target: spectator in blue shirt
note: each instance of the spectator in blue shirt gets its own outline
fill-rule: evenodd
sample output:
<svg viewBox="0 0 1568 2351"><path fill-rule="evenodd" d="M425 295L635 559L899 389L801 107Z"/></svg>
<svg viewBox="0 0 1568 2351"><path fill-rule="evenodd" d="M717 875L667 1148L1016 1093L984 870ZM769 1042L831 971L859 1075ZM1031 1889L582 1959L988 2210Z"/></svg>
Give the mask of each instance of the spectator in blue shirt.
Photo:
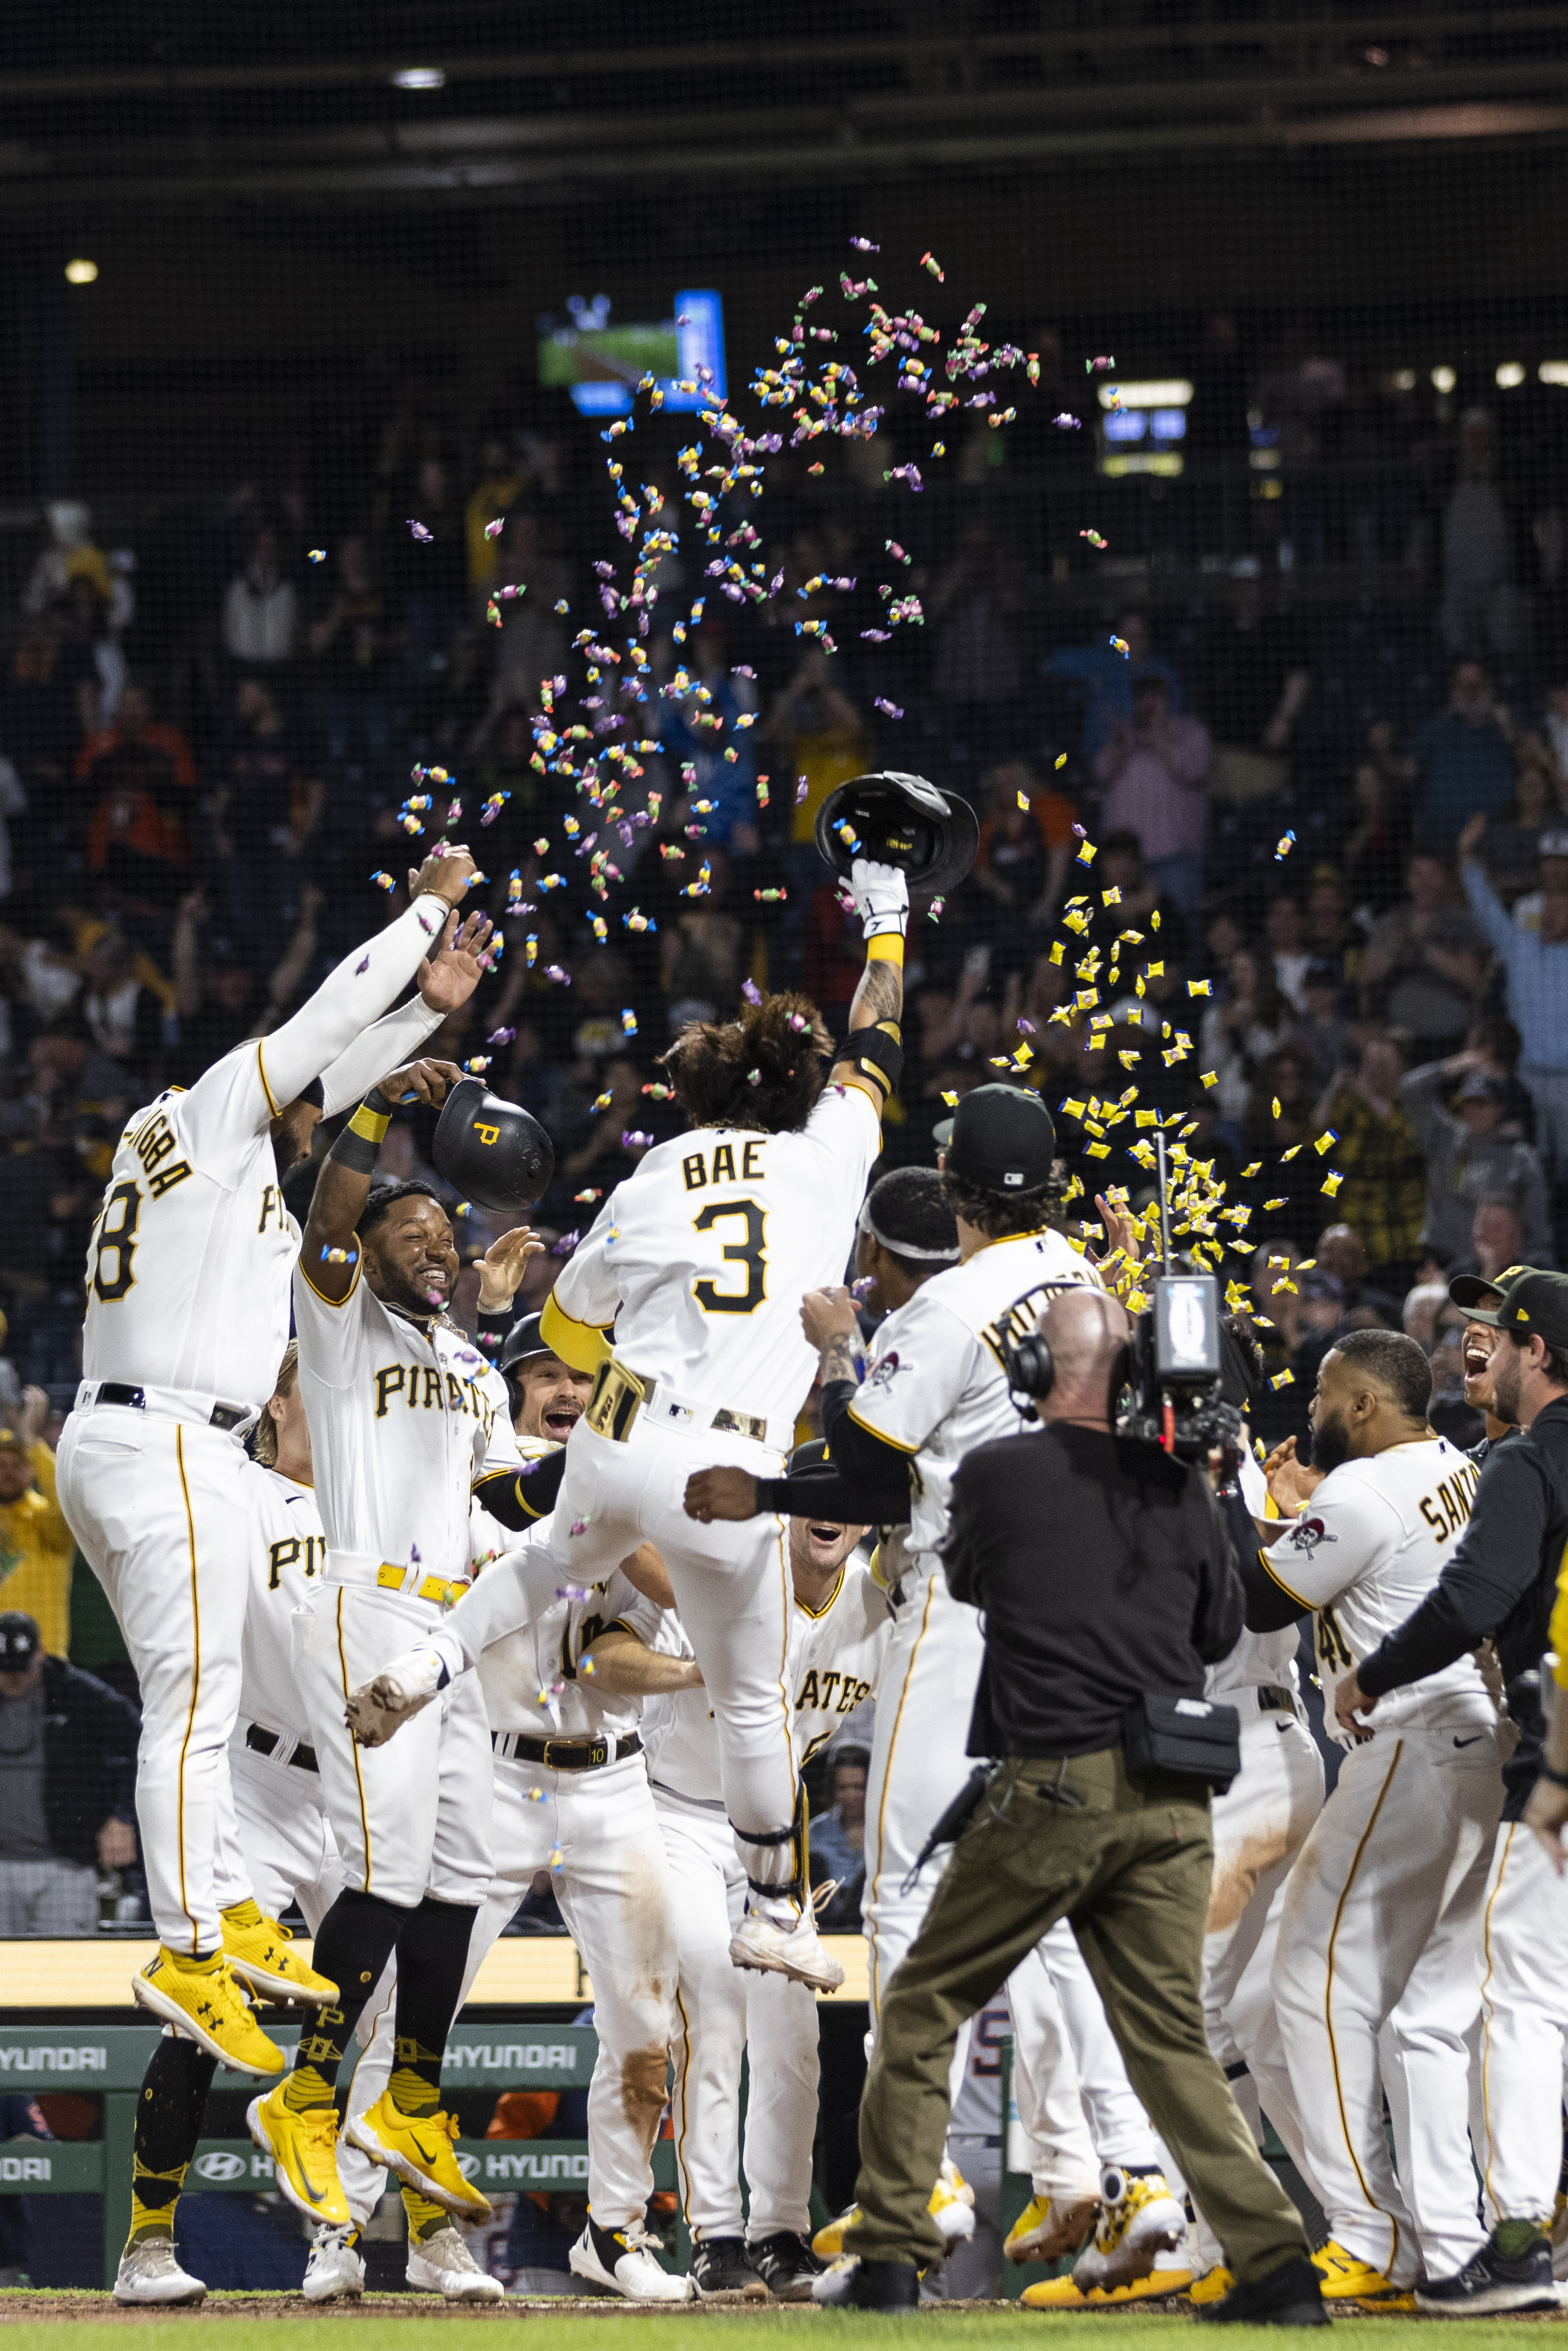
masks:
<svg viewBox="0 0 1568 2351"><path fill-rule="evenodd" d="M1515 792L1516 772L1510 713L1494 700L1488 673L1479 661L1460 661L1454 669L1448 705L1420 728L1412 746L1421 778L1416 835L1427 848L1449 848L1472 813L1500 814L1511 806Z"/></svg>
<svg viewBox="0 0 1568 2351"><path fill-rule="evenodd" d="M1539 928L1531 929L1514 924L1493 891L1477 854L1487 823L1487 813L1479 810L1466 824L1458 839L1463 883L1470 907L1506 977L1508 1012L1521 1039L1520 1074L1536 1108L1538 1149L1544 1163L1559 1181L1568 1176L1568 855L1542 856Z"/></svg>

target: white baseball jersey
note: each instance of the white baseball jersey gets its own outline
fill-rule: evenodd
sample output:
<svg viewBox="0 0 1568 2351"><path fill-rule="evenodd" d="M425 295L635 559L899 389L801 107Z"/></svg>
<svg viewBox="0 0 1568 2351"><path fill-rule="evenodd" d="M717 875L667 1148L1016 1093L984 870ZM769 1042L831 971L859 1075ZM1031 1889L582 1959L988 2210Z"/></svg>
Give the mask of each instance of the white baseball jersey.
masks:
<svg viewBox="0 0 1568 2351"><path fill-rule="evenodd" d="M309 1726L296 1683L291 1651L291 1620L296 1611L311 1604L326 1563L327 1544L312 1489L256 1462L246 1462L244 1480L251 1514L248 1596L242 1657L239 1719L309 1741Z"/></svg>
<svg viewBox="0 0 1568 2351"><path fill-rule="evenodd" d="M643 1702L639 1697L608 1693L580 1671L584 1653L612 1625L622 1626L652 1647L656 1644L666 1612L638 1592L618 1570L605 1582L587 1589L585 1597L574 1596L582 1587L558 1584L554 1601L521 1628L506 1634L482 1651L477 1668L491 1729L528 1733L539 1738L630 1737L638 1730ZM484 1569L480 1581L493 1583L506 1573L505 1557ZM486 1592L478 1589L458 1604L473 1612L482 1604Z"/></svg>
<svg viewBox="0 0 1568 2351"><path fill-rule="evenodd" d="M1345 1462L1331 1472L1312 1492L1308 1509L1263 1555L1270 1573L1289 1594L1313 1611L1316 1656L1325 1700L1325 1725L1343 1747L1357 1743L1335 1725L1333 1696L1339 1682L1416 1607L1436 1583L1453 1543L1467 1522L1481 1471L1448 1440L1439 1438L1399 1444L1370 1458ZM1445 1669L1383 1697L1364 1719L1379 1729L1421 1719L1434 1698L1479 1699L1485 1712L1493 1712L1475 1658L1468 1654Z"/></svg>
<svg viewBox="0 0 1568 2351"><path fill-rule="evenodd" d="M793 1747L798 1766L831 1740L841 1714L847 1715L875 1691L892 1629L884 1593L863 1566L852 1556L826 1605L814 1613L792 1594L787 1671L794 1697ZM645 1702L643 1721L650 1779L655 1787L710 1807L721 1804L718 1736L706 1689L662 1694ZM664 1612L664 1634L655 1646L688 1658L695 1654L679 1619Z"/></svg>
<svg viewBox="0 0 1568 2351"><path fill-rule="evenodd" d="M1018 1338L1031 1331L1054 1290L1070 1286L1102 1287L1096 1270L1061 1235L1045 1231L989 1242L966 1262L937 1273L881 1326L863 1384L849 1408L857 1423L915 1458L915 1488L908 1549L925 1568L946 1531L952 1481L961 1461L972 1448L993 1438L1018 1434L1023 1423L1009 1395L1000 1352L1003 1333Z"/></svg>
<svg viewBox="0 0 1568 2351"><path fill-rule="evenodd" d="M1233 1694L1268 1686L1288 1689L1293 1697L1300 1697L1297 1626L1291 1625L1272 1633L1254 1633L1243 1629L1228 1656L1205 1669L1205 1696L1212 1699L1226 1699ZM1259 1463L1249 1452L1243 1455L1239 1468L1239 1486L1249 1510L1258 1517L1277 1515Z"/></svg>
<svg viewBox="0 0 1568 2351"><path fill-rule="evenodd" d="M328 1114L346 1105L416 1050L440 1020L420 999L377 1021L440 936L447 910L441 900L422 897L372 942L344 959L305 1006L270 1037L237 1046L186 1090L170 1089L132 1117L120 1138L89 1248L83 1364L87 1379L170 1390L256 1407L268 1397L288 1336L288 1282L300 1236L285 1207L268 1130L270 1120L320 1076Z"/></svg>
<svg viewBox="0 0 1568 2351"><path fill-rule="evenodd" d="M340 1303L323 1298L302 1264L295 1270L294 1291L299 1353L299 1385L309 1424L319 1510L332 1553L424 1569L434 1577L466 1581L472 1554L470 1495L479 1475L523 1466L517 1444L484 1360L460 1332L415 1322L377 1299L362 1278L362 1253L350 1291Z"/></svg>
<svg viewBox="0 0 1568 2351"><path fill-rule="evenodd" d="M728 1128L701 1129L655 1147L610 1198L556 1284L551 1303L567 1318L602 1332L614 1325L616 1355L629 1369L681 1395L768 1419L786 1430L810 1388L818 1363L800 1327L800 1301L805 1290L842 1280L866 1181L882 1144L877 1110L860 1088L834 1086L823 1095L800 1133L768 1134Z"/></svg>

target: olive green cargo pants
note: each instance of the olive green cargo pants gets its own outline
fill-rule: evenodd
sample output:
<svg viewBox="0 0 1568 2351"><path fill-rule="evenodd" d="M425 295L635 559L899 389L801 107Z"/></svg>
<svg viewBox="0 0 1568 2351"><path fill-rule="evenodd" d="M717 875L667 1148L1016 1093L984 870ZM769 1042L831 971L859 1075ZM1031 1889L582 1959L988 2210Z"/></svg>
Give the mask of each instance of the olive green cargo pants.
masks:
<svg viewBox="0 0 1568 2351"><path fill-rule="evenodd" d="M948 2070L959 2025L983 2007L1057 1918L1070 1917L1134 2089L1226 2251L1227 2262L1239 2282L1260 2278L1308 2247L1298 2212L1263 2160L1206 2041L1200 1997L1202 1947L1213 1860L1208 1802L1187 1781L1157 1774L1129 1780L1120 1748L1065 1760L1010 1760L998 1770L954 1850L921 1930L886 1990L860 2118L859 2221L846 2236L845 2251L869 2260L916 2262L939 2258L945 2244L926 2209L949 2127Z"/></svg>

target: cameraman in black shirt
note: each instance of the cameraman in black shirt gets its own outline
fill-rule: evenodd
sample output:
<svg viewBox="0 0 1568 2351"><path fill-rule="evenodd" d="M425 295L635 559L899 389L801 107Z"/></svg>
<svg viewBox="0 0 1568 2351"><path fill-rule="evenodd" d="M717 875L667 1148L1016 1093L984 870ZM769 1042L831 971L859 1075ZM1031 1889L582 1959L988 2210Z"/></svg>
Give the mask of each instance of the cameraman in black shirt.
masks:
<svg viewBox="0 0 1568 2351"><path fill-rule="evenodd" d="M942 2241L925 2209L948 2122L948 2069L959 2025L984 2006L1058 1917L1070 1917L1137 2094L1221 2241L1236 2287L1198 2314L1207 2322L1326 2323L1299 2215L1263 2162L1206 2041L1199 1984L1212 1857L1207 1782L1170 1769L1130 1769L1123 1742L1166 1701L1195 1723L1213 1711L1203 1702L1204 1666L1227 1655L1242 1627L1243 1596L1228 1535L1204 1473L1147 1444L1115 1436L1111 1417L1132 1326L1124 1308L1102 1292L1076 1288L1058 1295L1038 1326L1052 1354L1053 1380L1036 1407L1041 1431L979 1446L959 1468L944 1559L952 1593L983 1611L987 1650L969 1738L970 1754L1002 1757L961 1834L920 1932L888 1987L861 2113L860 2217L844 2241L856 2264L819 2282L816 2298L864 2308L913 2306L918 2265L941 2255Z"/></svg>

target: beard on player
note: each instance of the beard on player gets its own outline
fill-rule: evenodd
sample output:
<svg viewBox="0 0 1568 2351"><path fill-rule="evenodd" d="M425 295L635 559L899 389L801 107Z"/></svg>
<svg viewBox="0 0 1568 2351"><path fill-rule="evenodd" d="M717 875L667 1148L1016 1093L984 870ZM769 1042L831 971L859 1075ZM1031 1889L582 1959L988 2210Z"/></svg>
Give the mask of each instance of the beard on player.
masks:
<svg viewBox="0 0 1568 2351"><path fill-rule="evenodd" d="M414 1178L408 1183L372 1189L360 1219L359 1233L364 1255L364 1277L372 1293L391 1307L415 1321L425 1322L446 1309L460 1269L450 1222L440 1198L429 1186Z"/></svg>
<svg viewBox="0 0 1568 2351"><path fill-rule="evenodd" d="M307 1095L297 1098L270 1121L268 1130L279 1182L310 1157L315 1131L322 1116L321 1103Z"/></svg>
<svg viewBox="0 0 1568 2351"><path fill-rule="evenodd" d="M1311 1455L1312 1467L1327 1475L1351 1458L1349 1435L1342 1415L1322 1412L1311 1419Z"/></svg>
<svg viewBox="0 0 1568 2351"><path fill-rule="evenodd" d="M776 1134L801 1131L823 1090L834 1048L821 1011L804 996L785 992L746 1006L737 1019L723 1023L688 1022L661 1061L678 1102L694 1126L716 1126Z"/></svg>

